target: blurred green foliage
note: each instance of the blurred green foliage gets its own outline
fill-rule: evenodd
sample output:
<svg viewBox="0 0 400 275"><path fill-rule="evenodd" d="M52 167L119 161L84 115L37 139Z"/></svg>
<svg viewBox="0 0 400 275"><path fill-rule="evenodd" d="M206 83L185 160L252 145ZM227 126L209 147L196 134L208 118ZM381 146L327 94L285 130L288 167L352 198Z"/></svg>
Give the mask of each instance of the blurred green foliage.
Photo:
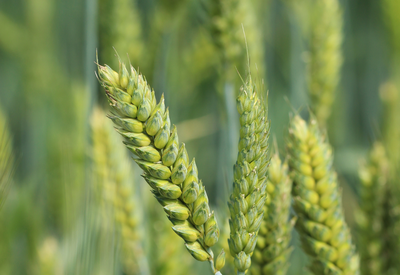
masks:
<svg viewBox="0 0 400 275"><path fill-rule="evenodd" d="M12 0L0 0L0 104L6 115L13 139L13 149L17 163L13 185L7 200L0 212L0 274L104 274L104 266L114 262L113 273L122 274L116 238L114 248L101 251L96 250L104 234L101 230L98 213L94 208L91 171L89 117L95 104L105 105L104 96L99 92L94 73L96 52L98 48L100 63L113 63L113 45L124 61L128 52L133 65L146 75L158 98L164 93L172 121L178 125L179 135L192 156L196 158L200 176L205 184L212 204L220 207L220 225L227 210L226 203L231 184L232 167L236 153L229 149L237 147L237 119L228 119L235 115L235 97L240 89L235 81L229 92L224 91L221 76L226 70L233 71L236 66L243 77L246 73L246 66L240 61L221 61L221 49L209 27L217 19L208 12L213 0L84 0ZM343 190L343 202L349 225L354 226L353 213L358 203L357 184L358 160L365 156L374 139L382 137L382 108L378 93L380 86L390 80L398 90L400 83L398 64L400 30L397 0L341 0L344 19L343 64L339 88L328 125L330 139L335 151L335 163ZM234 12L230 15L236 23L231 26L240 47L245 45L241 24L248 35L250 62L259 63L260 71L254 74L259 80L264 79L269 93L269 114L272 134L276 137L280 148L284 148L289 115L292 107L306 110L310 101L307 92L305 56L308 50L307 41L294 9L283 0L252 0L247 2L255 13L247 16L251 21L235 17L242 14ZM155 205L137 170L132 181L141 196L144 218L143 229L155 231L153 220L163 215L155 212L150 205ZM158 243L148 239L145 250L155 275L166 267L159 260L166 257L160 251L180 241L165 238ZM298 236L294 233L294 249L288 274L305 274L306 258L299 248ZM209 270L193 261L191 274L203 274ZM230 26L216 24L221 30ZM307 4L300 11L307 14ZM260 33L259 37L254 37L253 32ZM233 73L239 84L240 78Z"/></svg>

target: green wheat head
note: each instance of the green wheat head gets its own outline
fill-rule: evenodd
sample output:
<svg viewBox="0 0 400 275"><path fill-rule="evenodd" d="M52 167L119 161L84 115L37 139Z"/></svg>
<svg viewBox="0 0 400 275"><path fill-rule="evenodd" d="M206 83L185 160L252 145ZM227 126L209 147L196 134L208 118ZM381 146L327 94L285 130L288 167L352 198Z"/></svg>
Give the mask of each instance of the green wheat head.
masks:
<svg viewBox="0 0 400 275"><path fill-rule="evenodd" d="M319 129L314 117L307 123L297 115L290 121L289 136L287 147L289 154L289 165L294 185L293 189L294 207L298 217L296 228L300 235L303 249L312 259L309 269L315 274L359 274L359 260L351 240L350 231L344 219L337 177L332 165L333 160L332 149Z"/></svg>
<svg viewBox="0 0 400 275"><path fill-rule="evenodd" d="M228 204L230 212L230 239L228 240L231 254L234 258L234 264L240 274L244 274L249 268L251 264L251 256L254 250L257 240L257 234L263 220L266 189L266 173L269 164L268 153L268 142L270 125L267 119L267 111L264 107L264 102L258 98L257 89L250 76L247 83L243 86L237 99L237 107L240 117L240 138L238 147L239 151L237 160L234 166L234 175L233 192L230 197Z"/></svg>
<svg viewBox="0 0 400 275"><path fill-rule="evenodd" d="M219 230L214 214L210 209L207 195L204 186L198 177L198 170L194 160L190 161L184 144L179 144L176 126L171 127L169 112L165 107L163 96L157 104L154 92L147 83L144 77L131 66L128 71L124 64L120 61L118 73L107 66L98 66L99 81L104 88L112 109L110 118L114 123L118 132L123 136L126 147L138 158L134 159L144 172L143 177L150 186L155 197L162 206L168 217L173 225L173 229L185 242L186 247L195 259L202 261L211 261L214 273L223 267L213 265L214 257L211 248L218 240Z"/></svg>
<svg viewBox="0 0 400 275"><path fill-rule="evenodd" d="M12 181L12 175L14 163L14 157L12 151L12 147L11 136L8 127L7 121L5 116L0 109L0 210L2 206L3 206L9 191Z"/></svg>
<svg viewBox="0 0 400 275"><path fill-rule="evenodd" d="M288 262L292 249L289 245L291 238L291 234L295 220L293 218L289 223L289 217L291 201L292 181L289 176L288 161L282 162L277 151L271 159L268 170L267 193L267 197L264 209L264 219L260 228L256 247L252 258L253 262L250 270L252 275L285 275L289 266Z"/></svg>
<svg viewBox="0 0 400 275"><path fill-rule="evenodd" d="M360 254L361 266L361 274L366 275L377 275L383 273L384 259L384 237L386 234L384 224L384 206L389 168L384 146L379 142L375 142L366 163L359 169L360 184L360 210L357 215L358 235L358 243Z"/></svg>
<svg viewBox="0 0 400 275"><path fill-rule="evenodd" d="M342 31L343 20L339 0L317 0L311 2L312 7L311 9L310 36L309 41L310 45L309 58L308 86L311 99L311 105L319 123L324 126L331 113L331 107L335 98L335 94L340 80L340 71L343 59L342 55L341 46L343 38Z"/></svg>
<svg viewBox="0 0 400 275"><path fill-rule="evenodd" d="M91 122L93 149L93 159L95 167L97 185L102 185L97 188L102 190L100 198L106 208L113 210L115 220L121 236L122 263L126 274L142 274L143 268L147 269L141 242L142 233L141 226L142 222L137 203L135 201L131 171L130 166L130 160L124 147L121 143L121 139L114 129L111 122L107 119L104 112L100 109L95 109Z"/></svg>

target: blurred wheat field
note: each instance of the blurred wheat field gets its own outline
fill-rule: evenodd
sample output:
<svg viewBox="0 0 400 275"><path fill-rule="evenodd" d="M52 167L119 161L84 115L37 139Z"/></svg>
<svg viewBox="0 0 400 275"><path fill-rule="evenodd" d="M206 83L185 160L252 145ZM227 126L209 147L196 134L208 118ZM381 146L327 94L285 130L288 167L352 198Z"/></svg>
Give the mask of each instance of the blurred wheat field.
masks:
<svg viewBox="0 0 400 275"><path fill-rule="evenodd" d="M301 0L70 0L0 0L0 274L64 275L75 274L211 274L210 267L193 259L186 250L182 239L177 236L141 175L142 171L128 155L109 119L104 119L110 108L106 97L96 78L97 63L109 65L118 72L118 56L142 73L154 91L157 101L164 95L171 120L177 127L180 142L184 142L191 158L195 158L198 170L219 226L219 241L215 246L215 258L223 247L227 255L222 274L235 274L234 261L229 252L229 211L227 203L231 194L240 133L239 116L236 110L236 98L250 69L254 81L261 89L260 97L268 101L268 117L271 127L270 150L276 140L274 151L284 164L288 160L286 146L290 119L297 113L307 118L315 114L319 124L327 127L322 131L331 145L345 219L361 258L361 274L399 274L400 230L400 93L400 5L397 0ZM370 190L364 190L373 177L385 183L376 196L382 206L374 230L385 237L374 241L374 248L366 241L368 234L359 230L373 203L363 201ZM287 251L292 251L285 267L288 275L312 274L307 267L312 262L302 249L299 234L294 228ZM388 166L381 178L368 162L369 153L378 140L386 152ZM363 267L363 260L372 258L373 268ZM119 147L113 152L107 142ZM291 209L291 218L297 214Z"/></svg>

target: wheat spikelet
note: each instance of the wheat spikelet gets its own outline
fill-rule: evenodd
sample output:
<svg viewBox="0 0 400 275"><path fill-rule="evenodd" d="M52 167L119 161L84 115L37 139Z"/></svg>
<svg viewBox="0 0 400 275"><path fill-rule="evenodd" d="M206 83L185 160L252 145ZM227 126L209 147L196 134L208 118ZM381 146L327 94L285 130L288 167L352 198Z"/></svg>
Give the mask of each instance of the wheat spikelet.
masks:
<svg viewBox="0 0 400 275"><path fill-rule="evenodd" d="M124 137L127 148L138 157L135 161L145 172L143 177L150 186L155 197L163 207L173 225L173 229L186 243L186 247L195 259L202 261L210 261L214 272L219 271L214 268L214 257L211 248L218 240L219 230L214 214L210 209L206 192L202 183L198 178L197 166L194 160L190 162L184 144L179 144L176 127L171 128L171 123L169 117L169 111L165 108L163 96L157 104L155 95L142 75L138 74L131 65L129 73L124 64L120 62L118 74L107 66L98 66L99 79L106 91L107 96L112 107L112 113L109 117L114 123L118 132Z"/></svg>
<svg viewBox="0 0 400 275"><path fill-rule="evenodd" d="M230 238L228 241L231 254L234 258L234 262L239 274L244 274L249 268L251 264L251 256L254 250L256 244L258 231L263 219L263 211L265 200L266 179L265 174L269 165L269 161L267 156L269 132L270 125L267 119L267 110L264 109L264 105L257 95L257 90L250 77L242 88L237 100L237 107L240 117L240 138L238 147L239 151L237 160L234 166L234 175L233 192L230 197L228 204L230 212Z"/></svg>
<svg viewBox="0 0 400 275"><path fill-rule="evenodd" d="M329 117L331 112L331 107L335 97L335 93L340 80L340 70L342 63L342 54L341 49L342 39L342 28L343 22L341 8L338 0L319 0L317 1L312 1L310 27L310 41L308 83L309 91L311 99L311 104L314 112L320 125L325 125L326 121Z"/></svg>
<svg viewBox="0 0 400 275"><path fill-rule="evenodd" d="M289 213L291 201L292 180L290 179L288 171L288 165L286 161L282 163L277 150L270 160L270 166L268 170L267 193L267 198L264 211L264 219L260 228L257 244L252 258L253 262L251 269L251 274L254 275L262 274L267 275L271 274L284 275L289 267L288 260L290 256L292 249L289 245L291 238L291 233L294 223L294 218L289 223Z"/></svg>
<svg viewBox="0 0 400 275"><path fill-rule="evenodd" d="M114 210L114 215L121 237L122 261L125 274L142 274L147 273L147 265L140 240L142 236L140 223L142 223L140 215L138 211L138 205L135 201L129 157L125 149L121 143L121 139L112 127L112 123L107 119L104 112L99 109L95 109L91 120L94 159L97 176L96 179L100 189L103 190L101 199L106 202L108 208Z"/></svg>
<svg viewBox="0 0 400 275"><path fill-rule="evenodd" d="M333 159L332 154L332 149L319 129L315 118L312 118L308 124L297 115L291 121L289 131L289 139L287 145L289 156L289 165L294 185L293 189L294 207L298 217L296 228L299 232L304 251L313 259L309 268L315 274L359 274L358 256L352 243L349 229L345 222L341 203L341 199L336 174L332 166Z"/></svg>
<svg viewBox="0 0 400 275"><path fill-rule="evenodd" d="M0 210L3 205L7 197L12 180L11 178L13 170L14 162L14 157L12 151L12 145L11 138L8 127L5 115L4 115L0 109Z"/></svg>
<svg viewBox="0 0 400 275"><path fill-rule="evenodd" d="M360 182L360 210L357 216L358 232L359 240L358 238L361 264L361 274L366 275L377 275L383 273L383 268L384 260L382 256L384 253L384 240L385 230L383 221L384 219L384 205L386 185L388 178L388 162L383 145L379 142L375 142L366 163L361 167L359 172Z"/></svg>

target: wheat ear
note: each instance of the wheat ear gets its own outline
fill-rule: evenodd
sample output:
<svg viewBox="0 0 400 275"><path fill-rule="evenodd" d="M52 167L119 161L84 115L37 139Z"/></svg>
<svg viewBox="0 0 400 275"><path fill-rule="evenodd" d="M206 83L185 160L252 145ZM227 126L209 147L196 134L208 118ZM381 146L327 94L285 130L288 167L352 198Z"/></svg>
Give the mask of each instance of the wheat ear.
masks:
<svg viewBox="0 0 400 275"><path fill-rule="evenodd" d="M289 176L288 161L282 162L277 151L272 156L268 170L267 193L267 197L264 210L264 219L260 227L258 239L254 254L252 257L253 263L251 267L251 275L281 275L285 275L289 266L288 262L292 249L289 245L291 238L291 234L295 219L289 220L289 213L291 202L292 181Z"/></svg>
<svg viewBox="0 0 400 275"><path fill-rule="evenodd" d="M9 191L12 181L12 175L14 164L14 157L12 151L12 142L6 118L2 111L0 109L0 209L1 209L5 201Z"/></svg>
<svg viewBox="0 0 400 275"><path fill-rule="evenodd" d="M333 103L340 78L340 71L342 63L342 57L341 46L343 38L342 31L343 20L339 0L319 0L317 1L312 1L310 29L310 41L308 83L309 91L311 99L311 104L314 112L320 125L325 125L326 121L329 117L331 112L331 107Z"/></svg>
<svg viewBox="0 0 400 275"><path fill-rule="evenodd" d="M150 186L155 197L163 207L173 225L172 229L186 242L186 247L195 259L202 261L210 261L214 272L218 271L221 267L214 266L214 257L211 248L218 240L219 230L214 214L210 209L207 195L204 186L199 179L195 160L190 161L184 144L179 144L176 126L171 127L169 112L165 107L163 96L157 105L155 94L147 83L144 77L130 65L130 73L120 60L119 67L119 74L107 66L98 66L100 84L105 88L112 110L110 118L114 123L118 132L124 137L126 147L138 158L134 159L144 172L143 177Z"/></svg>
<svg viewBox="0 0 400 275"><path fill-rule="evenodd" d="M238 271L238 274L244 274L249 268L251 264L251 256L254 250L257 240L257 234L263 219L263 213L265 201L266 179L265 175L269 164L269 160L267 155L268 149L268 142L270 125L267 119L267 110L264 109L264 103L257 97L257 90L250 77L244 86L243 86L237 99L237 107L240 117L240 138L238 147L239 151L237 160L234 166L234 175L233 192L230 197L228 204L230 212L230 237L228 241L231 254L234 258L234 264Z"/></svg>
<svg viewBox="0 0 400 275"><path fill-rule="evenodd" d="M115 220L121 236L122 262L126 274L149 274L147 263L140 239L142 234L140 224L142 225L141 216L138 210L138 205L135 201L129 157L124 147L121 143L121 138L115 131L112 124L106 117L104 111L96 107L92 116L91 124L93 147L93 155L95 166L95 170L97 175L96 180L102 185L98 188L104 191L102 195L106 198L105 202L114 212Z"/></svg>
<svg viewBox="0 0 400 275"><path fill-rule="evenodd" d="M361 274L366 275L376 275L384 273L382 268L384 263L383 256L385 230L384 225L384 206L386 186L388 178L389 166L384 147L380 142L375 142L366 163L361 167L359 172L360 182L360 210L357 214L356 219L358 227L358 242L360 254L361 266Z"/></svg>
<svg viewBox="0 0 400 275"><path fill-rule="evenodd" d="M313 259L309 268L315 274L359 274L359 260L351 240L350 231L344 219L337 177L332 165L333 160L331 147L325 140L324 136L319 129L315 118L313 117L308 124L297 115L290 121L289 136L287 146L289 157L289 165L293 182L294 207L298 217L296 228L299 233L304 251Z"/></svg>

